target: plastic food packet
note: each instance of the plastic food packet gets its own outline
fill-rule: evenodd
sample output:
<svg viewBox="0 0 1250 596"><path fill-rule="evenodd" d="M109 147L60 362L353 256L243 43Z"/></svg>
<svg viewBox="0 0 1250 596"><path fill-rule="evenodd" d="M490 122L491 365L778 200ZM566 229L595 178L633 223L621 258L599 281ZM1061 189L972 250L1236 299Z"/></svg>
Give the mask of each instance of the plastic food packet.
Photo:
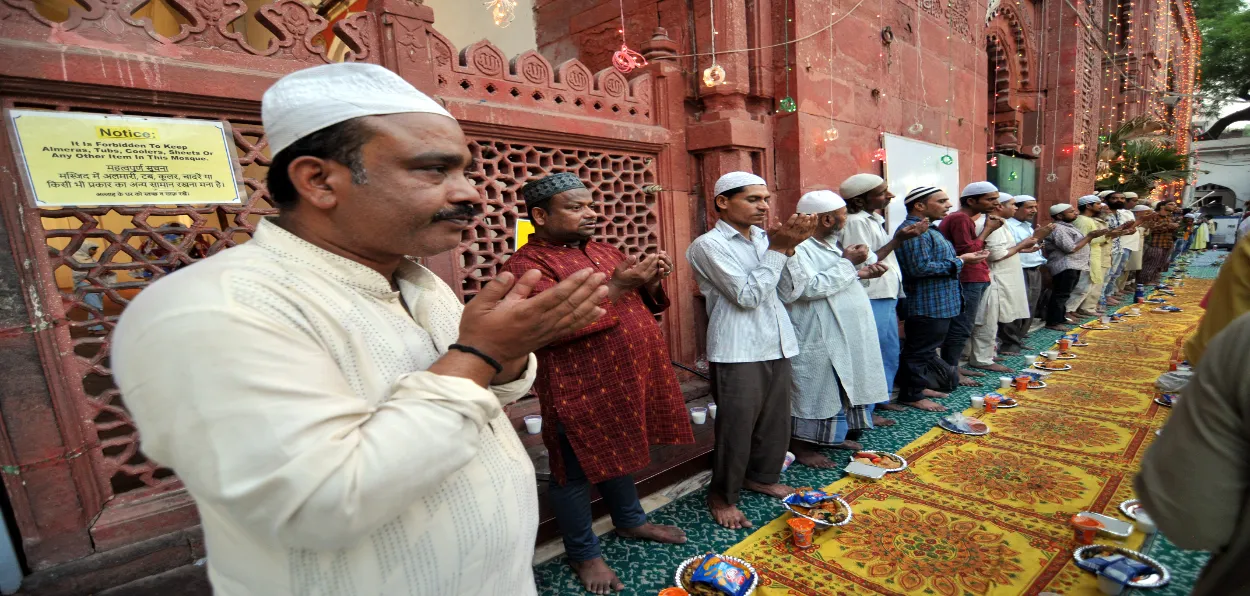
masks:
<svg viewBox="0 0 1250 596"><path fill-rule="evenodd" d="M741 596L749 590L751 583L751 574L746 570L724 559L718 554L708 554L699 564L691 579L691 584L705 584L715 589L726 596Z"/></svg>
<svg viewBox="0 0 1250 596"><path fill-rule="evenodd" d="M832 495L819 490L798 490L793 494L786 497L783 502L792 505L799 505L809 507L813 506L821 502L835 498L838 495Z"/></svg>

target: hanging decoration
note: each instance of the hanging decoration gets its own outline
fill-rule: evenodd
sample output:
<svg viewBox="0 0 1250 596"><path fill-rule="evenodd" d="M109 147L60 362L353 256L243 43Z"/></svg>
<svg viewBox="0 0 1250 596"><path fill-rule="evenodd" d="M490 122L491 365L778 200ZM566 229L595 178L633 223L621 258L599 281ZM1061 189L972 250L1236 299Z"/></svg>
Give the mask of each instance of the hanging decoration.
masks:
<svg viewBox="0 0 1250 596"><path fill-rule="evenodd" d="M997 167L998 163L998 159L997 155L993 155L995 156L991 156L987 163L990 167Z"/></svg>
<svg viewBox="0 0 1250 596"><path fill-rule="evenodd" d="M830 126L824 133L823 137L826 142L831 142L837 140L839 133L838 129L834 126Z"/></svg>
<svg viewBox="0 0 1250 596"><path fill-rule="evenodd" d="M615 69L623 74L627 74L638 68L646 65L647 61L641 54L633 50L628 47L625 32L625 22L624 15L623 0L619 0L620 10L620 18L621 26L618 32L621 36L622 42L621 48L613 54L612 62Z"/></svg>
<svg viewBox="0 0 1250 596"><path fill-rule="evenodd" d="M517 0L485 0L484 5L490 9L492 16L495 25L501 28L505 28L509 26L515 18L515 9L517 5Z"/></svg>
<svg viewBox="0 0 1250 596"><path fill-rule="evenodd" d="M943 155L940 159L941 163L945 165L951 165L955 162L951 155L947 154L948 155Z"/></svg>
<svg viewBox="0 0 1250 596"><path fill-rule="evenodd" d="M884 148L879 148L874 151L872 156L872 160L878 162L884 163L886 159L886 152Z"/></svg>
<svg viewBox="0 0 1250 596"><path fill-rule="evenodd" d="M789 28L792 21L788 15L788 2L783 2L784 8L783 39L784 37L783 50L785 57L785 70L783 75L785 79L785 95L779 102L779 108L782 112L789 113L794 113L797 109L797 103L790 94L790 75L792 68L790 63L789 32Z"/></svg>
<svg viewBox="0 0 1250 596"><path fill-rule="evenodd" d="M823 134L825 142L832 142L837 140L839 133L835 125L833 100L836 89L834 83L835 79L833 75L834 69L834 55L835 51L834 34L832 27L835 22L836 11L833 11L831 5L831 23L829 31L829 66L828 75L830 83L828 107L829 107L829 127Z"/></svg>
<svg viewBox="0 0 1250 596"><path fill-rule="evenodd" d="M702 79L706 87L715 87L725 82L726 78L725 70L721 66L716 63L716 39L717 33L715 25L714 6L714 0L709 0L710 9L709 18L711 33L711 56L712 64L702 72Z"/></svg>
<svg viewBox="0 0 1250 596"><path fill-rule="evenodd" d="M793 98L788 95L779 101L779 107L783 112L792 113L797 110L797 103Z"/></svg>
<svg viewBox="0 0 1250 596"><path fill-rule="evenodd" d="M1010 181L1014 181L1018 179L1018 173L1015 171L1011 171L1008 176L1008 180Z"/></svg>

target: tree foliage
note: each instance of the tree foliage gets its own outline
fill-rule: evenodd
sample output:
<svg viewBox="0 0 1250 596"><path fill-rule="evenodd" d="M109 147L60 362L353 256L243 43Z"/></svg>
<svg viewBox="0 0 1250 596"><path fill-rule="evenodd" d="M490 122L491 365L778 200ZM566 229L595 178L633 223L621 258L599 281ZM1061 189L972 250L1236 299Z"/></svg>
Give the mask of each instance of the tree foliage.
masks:
<svg viewBox="0 0 1250 596"><path fill-rule="evenodd" d="M1207 106L1210 111L1216 112L1228 103L1241 102L1250 102L1250 11L1241 0L1195 0L1194 7L1203 40L1201 61L1202 75L1202 92L1207 98ZM1232 123L1250 120L1250 107L1219 118L1200 138L1217 138Z"/></svg>
<svg viewBox="0 0 1250 596"><path fill-rule="evenodd" d="M1189 166L1191 156L1180 152L1165 139L1155 138L1141 138L1125 142L1113 158L1106 163L1106 168L1095 185L1098 190L1132 191L1141 194L1149 194L1156 186L1182 180L1191 180L1195 172Z"/></svg>

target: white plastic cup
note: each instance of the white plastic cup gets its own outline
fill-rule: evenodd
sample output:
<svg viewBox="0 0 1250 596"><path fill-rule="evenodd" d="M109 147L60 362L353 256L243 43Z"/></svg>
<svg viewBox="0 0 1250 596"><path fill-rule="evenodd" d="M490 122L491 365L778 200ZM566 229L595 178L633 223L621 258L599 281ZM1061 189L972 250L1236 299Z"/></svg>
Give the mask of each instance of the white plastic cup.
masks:
<svg viewBox="0 0 1250 596"><path fill-rule="evenodd" d="M1104 325L1109 324L1110 320L1110 316L1105 314L1100 317L1100 322Z"/></svg>
<svg viewBox="0 0 1250 596"><path fill-rule="evenodd" d="M1049 360L1055 359L1058 355L1057 351L1050 350L1040 353L1043 357Z"/></svg>
<svg viewBox="0 0 1250 596"><path fill-rule="evenodd" d="M696 407L690 409L692 422L697 425L703 425L706 421L708 412L707 408L701 407Z"/></svg>
<svg viewBox="0 0 1250 596"><path fill-rule="evenodd" d="M1101 592L1109 596L1117 596L1123 592L1125 588L1125 585L1114 579L1100 574L1098 577L1098 587Z"/></svg>
<svg viewBox="0 0 1250 596"><path fill-rule="evenodd" d="M797 457L793 453L787 452L782 465L781 471L782 473L786 472L793 463Z"/></svg>
<svg viewBox="0 0 1250 596"><path fill-rule="evenodd" d="M975 409L980 409L984 408L985 402L984 396L973 396L971 399L971 407Z"/></svg>
<svg viewBox="0 0 1250 596"><path fill-rule="evenodd" d="M1135 525L1137 530L1147 535L1151 535L1157 532L1157 527L1150 516L1143 510L1139 509L1136 513Z"/></svg>
<svg viewBox="0 0 1250 596"><path fill-rule="evenodd" d="M707 411L712 419L715 420L717 411L717 406L714 402L709 402L706 406Z"/></svg>
<svg viewBox="0 0 1250 596"><path fill-rule="evenodd" d="M541 415L528 415L523 418L528 434L534 435L541 433L542 419Z"/></svg>
<svg viewBox="0 0 1250 596"><path fill-rule="evenodd" d="M1001 376L1003 377L999 377L1000 389L1008 389L1012 387L1013 381L1012 377Z"/></svg>
<svg viewBox="0 0 1250 596"><path fill-rule="evenodd" d="M1024 354L1023 357L1027 365L1031 365L1035 363L1039 356L1032 354Z"/></svg>
<svg viewBox="0 0 1250 596"><path fill-rule="evenodd" d="M1140 315L1140 309L1137 307L1133 307L1131 308L1130 309L1130 314L1135 315Z"/></svg>

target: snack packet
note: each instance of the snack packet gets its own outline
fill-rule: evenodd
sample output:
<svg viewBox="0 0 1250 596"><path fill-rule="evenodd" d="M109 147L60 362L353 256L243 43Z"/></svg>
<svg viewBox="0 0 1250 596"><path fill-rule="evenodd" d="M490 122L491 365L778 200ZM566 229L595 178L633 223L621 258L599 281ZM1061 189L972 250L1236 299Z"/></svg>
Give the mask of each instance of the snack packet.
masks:
<svg viewBox="0 0 1250 596"><path fill-rule="evenodd" d="M819 490L799 490L793 494L786 497L783 502L792 505L799 505L809 507L813 506L821 502L835 498L838 495L832 495Z"/></svg>
<svg viewBox="0 0 1250 596"><path fill-rule="evenodd" d="M699 564L690 580L692 584L703 584L708 585L727 596L741 596L749 590L752 578L748 571L714 553L709 553Z"/></svg>

